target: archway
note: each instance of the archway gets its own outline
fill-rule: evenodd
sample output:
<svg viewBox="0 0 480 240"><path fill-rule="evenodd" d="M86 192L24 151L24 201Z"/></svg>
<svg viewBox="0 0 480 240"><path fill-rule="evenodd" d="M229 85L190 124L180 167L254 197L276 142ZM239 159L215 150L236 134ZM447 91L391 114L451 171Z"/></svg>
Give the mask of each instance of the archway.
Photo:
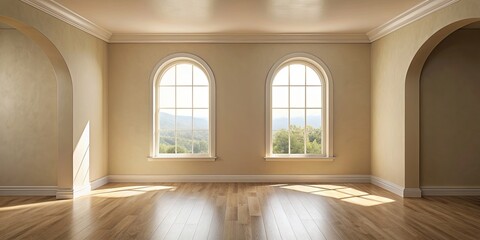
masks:
<svg viewBox="0 0 480 240"><path fill-rule="evenodd" d="M452 33L457 30L465 26L480 20L480 18L469 18L450 23L435 33L426 41L421 46L413 58L409 66L406 77L405 88L405 188L419 188L420 184L420 81L422 70L428 57L439 43Z"/></svg>
<svg viewBox="0 0 480 240"><path fill-rule="evenodd" d="M73 198L73 92L71 76L66 63L62 55L52 42L44 35L39 31L32 27L15 19L4 16L0 16L0 22L13 27L36 43L44 52L52 64L55 74L57 82L57 113L58 135L58 158L57 167L58 171L57 176L57 198Z"/></svg>

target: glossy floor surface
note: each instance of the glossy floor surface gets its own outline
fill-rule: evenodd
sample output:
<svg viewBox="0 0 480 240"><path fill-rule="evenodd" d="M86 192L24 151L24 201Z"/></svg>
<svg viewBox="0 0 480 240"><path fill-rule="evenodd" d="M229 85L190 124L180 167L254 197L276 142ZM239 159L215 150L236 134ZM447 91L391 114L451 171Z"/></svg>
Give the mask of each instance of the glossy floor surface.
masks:
<svg viewBox="0 0 480 240"><path fill-rule="evenodd" d="M403 199L371 184L281 184L239 183L173 183L159 184L108 184L89 195L72 200L56 200L52 197L0 197L0 239L302 239L480 239L480 197L430 197L419 199Z"/></svg>

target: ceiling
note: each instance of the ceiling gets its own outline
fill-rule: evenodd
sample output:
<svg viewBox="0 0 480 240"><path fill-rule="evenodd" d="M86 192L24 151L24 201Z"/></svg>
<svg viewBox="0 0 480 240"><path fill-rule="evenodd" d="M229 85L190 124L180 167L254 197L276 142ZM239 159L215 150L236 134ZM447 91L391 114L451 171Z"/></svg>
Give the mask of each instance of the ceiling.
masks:
<svg viewBox="0 0 480 240"><path fill-rule="evenodd" d="M101 27L113 33L158 34L226 34L258 33L263 34L293 33L310 34L364 34L417 5L426 1L422 0L264 0L81 0L56 0L56 2Z"/></svg>
<svg viewBox="0 0 480 240"><path fill-rule="evenodd" d="M67 23L110 43L279 43L370 43L410 23L460 0L20 0Z"/></svg>

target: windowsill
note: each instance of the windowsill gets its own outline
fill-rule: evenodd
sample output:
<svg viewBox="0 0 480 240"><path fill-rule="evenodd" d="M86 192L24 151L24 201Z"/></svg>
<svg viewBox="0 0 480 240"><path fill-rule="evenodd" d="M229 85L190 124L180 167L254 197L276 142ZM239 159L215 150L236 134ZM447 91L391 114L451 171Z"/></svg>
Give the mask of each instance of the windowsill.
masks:
<svg viewBox="0 0 480 240"><path fill-rule="evenodd" d="M217 157L201 156L156 156L154 157L147 157L148 161L185 161L204 162L210 162L215 161Z"/></svg>
<svg viewBox="0 0 480 240"><path fill-rule="evenodd" d="M271 162L280 161L278 162L285 161L294 161L299 162L297 161L302 161L307 162L305 161L320 162L332 162L334 161L336 157L334 156L323 156L301 155L299 156L291 155L289 156L272 156L264 157L265 161L273 161Z"/></svg>

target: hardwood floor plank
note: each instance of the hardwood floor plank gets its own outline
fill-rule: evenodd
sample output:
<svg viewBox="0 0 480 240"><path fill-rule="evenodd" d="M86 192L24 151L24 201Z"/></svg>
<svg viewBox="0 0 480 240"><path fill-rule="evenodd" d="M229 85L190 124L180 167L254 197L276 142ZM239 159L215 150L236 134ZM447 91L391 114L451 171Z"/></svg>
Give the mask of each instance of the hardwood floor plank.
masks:
<svg viewBox="0 0 480 240"><path fill-rule="evenodd" d="M327 240L348 239L447 239L478 240L480 235L480 197L429 197L417 199L404 199L371 184L274 184L252 183L163 183L148 184L112 183L94 191L90 195L71 200L58 201L51 198L41 197L0 197L0 239L141 239L314 239Z"/></svg>

